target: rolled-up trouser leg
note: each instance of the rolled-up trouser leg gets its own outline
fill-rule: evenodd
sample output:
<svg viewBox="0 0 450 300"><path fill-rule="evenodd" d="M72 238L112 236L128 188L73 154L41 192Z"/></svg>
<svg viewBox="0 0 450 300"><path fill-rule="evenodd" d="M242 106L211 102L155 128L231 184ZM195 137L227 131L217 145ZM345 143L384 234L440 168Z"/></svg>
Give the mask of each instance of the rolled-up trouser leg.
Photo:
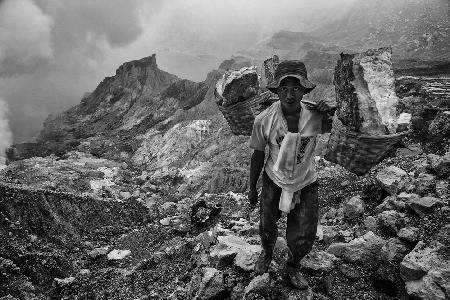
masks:
<svg viewBox="0 0 450 300"><path fill-rule="evenodd" d="M273 250L277 237L278 233L277 228L277 222L281 215L281 211L278 209L281 192L281 188L276 185L268 176L265 171L263 173L263 184L260 203L260 223L259 230L261 241L262 247L266 253L271 254Z"/></svg>
<svg viewBox="0 0 450 300"><path fill-rule="evenodd" d="M318 183L315 182L301 189L300 198L300 203L297 203L293 209L289 213L287 219L287 243L290 251L288 259L288 265L299 267L301 259L311 251L316 235L318 219ZM298 192L294 194L294 199L299 196Z"/></svg>

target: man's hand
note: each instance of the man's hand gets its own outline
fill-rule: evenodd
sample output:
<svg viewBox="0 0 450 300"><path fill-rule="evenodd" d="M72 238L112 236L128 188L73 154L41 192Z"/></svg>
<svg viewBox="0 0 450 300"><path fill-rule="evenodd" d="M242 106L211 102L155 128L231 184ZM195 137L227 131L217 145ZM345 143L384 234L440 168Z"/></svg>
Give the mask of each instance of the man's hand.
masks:
<svg viewBox="0 0 450 300"><path fill-rule="evenodd" d="M317 101L314 106L310 106L309 105L310 109L315 110L322 113L328 113L333 111L337 108L333 106L331 106L325 99L321 99Z"/></svg>
<svg viewBox="0 0 450 300"><path fill-rule="evenodd" d="M248 199L251 207L255 207L258 202L258 194L257 189L253 187L254 188L250 188L248 195Z"/></svg>

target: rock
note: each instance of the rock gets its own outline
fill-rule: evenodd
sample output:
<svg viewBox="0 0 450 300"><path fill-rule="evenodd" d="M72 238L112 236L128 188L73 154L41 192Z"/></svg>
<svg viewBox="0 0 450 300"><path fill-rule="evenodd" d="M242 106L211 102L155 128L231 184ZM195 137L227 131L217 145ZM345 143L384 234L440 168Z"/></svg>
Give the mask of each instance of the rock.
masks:
<svg viewBox="0 0 450 300"><path fill-rule="evenodd" d="M259 78L256 66L251 66L242 68L238 71L226 72L221 79L217 81L216 88L216 94L219 96L220 100L223 100L222 106L229 106L236 103L243 101L250 98L254 96L258 93L259 89Z"/></svg>
<svg viewBox="0 0 450 300"><path fill-rule="evenodd" d="M392 195L396 195L403 186L403 182L408 175L405 171L395 166L388 166L383 169L377 173L376 178L378 182L385 191Z"/></svg>
<svg viewBox="0 0 450 300"><path fill-rule="evenodd" d="M220 297L220 294L224 292L226 289L223 278L223 273L217 269L213 268L206 267L201 270L200 276L195 276L191 281L191 285L190 292L191 294L195 293L195 299L204 300L211 299L215 297ZM199 283L199 277L201 278Z"/></svg>
<svg viewBox="0 0 450 300"><path fill-rule="evenodd" d="M364 223L365 228L370 231L375 231L378 227L376 218L372 216L369 216L365 218Z"/></svg>
<svg viewBox="0 0 450 300"><path fill-rule="evenodd" d="M132 194L130 192L126 191L121 191L119 194L120 198L124 200L126 200L130 198L131 198Z"/></svg>
<svg viewBox="0 0 450 300"><path fill-rule="evenodd" d="M390 238L386 243L381 249L380 258L385 262L394 262L399 263L404 257L407 253L407 249L406 247L399 239L395 238Z"/></svg>
<svg viewBox="0 0 450 300"><path fill-rule="evenodd" d="M234 249L229 249L223 244L219 244L210 251L210 260L213 266L217 268L221 268L229 265L232 264L234 259L238 252Z"/></svg>
<svg viewBox="0 0 450 300"><path fill-rule="evenodd" d="M227 259L234 255L234 264L238 267L245 271L253 271L254 265L259 255L262 250L259 245L251 245L241 238L236 236L231 235L229 236L221 236L217 237L218 243L212 250L213 258L212 256L213 261L217 263L220 261L225 264L228 263ZM223 254L222 260L218 257L220 257L219 253Z"/></svg>
<svg viewBox="0 0 450 300"><path fill-rule="evenodd" d="M450 111L442 111L438 113L434 119L430 124L428 128L429 133L433 136L443 138L447 137L447 139L450 135Z"/></svg>
<svg viewBox="0 0 450 300"><path fill-rule="evenodd" d="M422 154L423 152L422 147L421 149L420 145L410 145L412 146L408 146L408 148L400 148L396 150L396 156L399 157L407 157L416 156Z"/></svg>
<svg viewBox="0 0 450 300"><path fill-rule="evenodd" d="M446 249L444 245L438 242L434 242L427 246L424 242L420 241L410 253L406 255L400 265L400 274L403 280L406 282L420 279L430 271L445 270L450 270L450 264L449 259L444 256L445 249Z"/></svg>
<svg viewBox="0 0 450 300"><path fill-rule="evenodd" d="M254 270L254 267L257 260L262 250L262 248L258 245L250 245L238 252L235 258L234 262L236 266L245 271L249 272Z"/></svg>
<svg viewBox="0 0 450 300"><path fill-rule="evenodd" d="M420 173L416 179L414 180L415 192L421 195L425 195L427 194L434 193L436 184L436 176L426 173Z"/></svg>
<svg viewBox="0 0 450 300"><path fill-rule="evenodd" d="M419 237L419 229L415 227L405 227L401 229L400 229L397 235L400 239L410 243L415 243L418 241Z"/></svg>
<svg viewBox="0 0 450 300"><path fill-rule="evenodd" d="M361 274L355 267L344 263L339 266L339 271L350 280L356 281L360 279L362 275Z"/></svg>
<svg viewBox="0 0 450 300"><path fill-rule="evenodd" d="M164 218L159 221L161 225L165 226L169 226L171 224L170 217L165 217L167 218Z"/></svg>
<svg viewBox="0 0 450 300"><path fill-rule="evenodd" d="M397 200L403 202L403 203L407 203L412 201L416 199L419 199L420 197L419 195L414 193L410 193L402 192L397 196Z"/></svg>
<svg viewBox="0 0 450 300"><path fill-rule="evenodd" d="M414 299L435 300L444 300L449 299L450 291L450 270L446 270L442 271L431 271L426 275L420 279L406 282L406 290L409 296Z"/></svg>
<svg viewBox="0 0 450 300"><path fill-rule="evenodd" d="M97 259L102 257L106 257L106 256L109 251L109 247L101 247L99 248L95 248L88 253L89 256L93 259Z"/></svg>
<svg viewBox="0 0 450 300"><path fill-rule="evenodd" d="M251 282L246 286L245 291L245 295L247 295L251 293L258 294L262 296L268 297L270 292L270 278L269 273L264 273L264 274L257 276L251 280Z"/></svg>
<svg viewBox="0 0 450 300"><path fill-rule="evenodd" d="M364 212L364 203L360 196L355 196L344 202L343 207L344 217L347 219L352 220L360 217Z"/></svg>
<svg viewBox="0 0 450 300"><path fill-rule="evenodd" d="M58 278L54 278L55 283L59 286L65 286L70 284L75 281L75 277L69 277L62 279Z"/></svg>
<svg viewBox="0 0 450 300"><path fill-rule="evenodd" d="M428 165L429 163L428 168L438 175L439 177L444 178L449 176L450 174L450 153L448 153L444 156L441 156L433 154L428 154L427 157Z"/></svg>
<svg viewBox="0 0 450 300"><path fill-rule="evenodd" d="M396 234L401 228L405 226L405 221L406 215L402 213L398 212L394 210L387 210L389 211L384 211L380 213L377 217L378 224L381 229L383 229L392 234Z"/></svg>
<svg viewBox="0 0 450 300"><path fill-rule="evenodd" d="M190 211L190 215L191 223L197 226L201 227L205 226L209 223L216 217L220 214L222 207L220 203L207 203L204 199L200 199L191 206Z"/></svg>
<svg viewBox="0 0 450 300"><path fill-rule="evenodd" d="M314 294L311 288L309 288L305 290L297 290L287 286L280 289L279 292L280 294L274 299L289 300L311 300L315 299Z"/></svg>
<svg viewBox="0 0 450 300"><path fill-rule="evenodd" d="M338 104L337 117L348 127L353 131L360 132L371 135L383 135L387 133L395 133L397 126L396 106L398 101L394 88L394 79L391 60L392 49L388 48L381 48L376 50L372 49L360 54L342 54L335 69L334 82L336 93L336 99Z"/></svg>
<svg viewBox="0 0 450 300"><path fill-rule="evenodd" d="M121 250L115 249L110 252L109 252L107 256L108 260L121 260L131 255L131 251L129 250Z"/></svg>
<svg viewBox="0 0 450 300"><path fill-rule="evenodd" d="M325 243L329 243L339 239L340 235L341 236L336 226L329 226L323 225L322 227L323 235L323 239Z"/></svg>
<svg viewBox="0 0 450 300"><path fill-rule="evenodd" d="M348 243L333 243L328 247L327 252L345 260L346 261L352 263L358 263L369 266L374 264L378 261L381 248L382 248L385 242L382 238L370 231L359 238L354 239Z"/></svg>
<svg viewBox="0 0 450 300"><path fill-rule="evenodd" d="M436 182L436 195L442 199L443 200L447 202L447 204L449 203L450 199L450 182L444 180L440 180Z"/></svg>
<svg viewBox="0 0 450 300"><path fill-rule="evenodd" d="M387 196L380 205L378 205L375 209L376 212L380 212L388 210L391 210L404 211L406 206L404 200L399 200L401 199L394 196Z"/></svg>
<svg viewBox="0 0 450 300"><path fill-rule="evenodd" d="M331 254L324 251L312 251L302 259L301 263L301 267L307 272L313 273L327 273L332 271L338 258Z"/></svg>
<svg viewBox="0 0 450 300"><path fill-rule="evenodd" d="M413 199L406 204L417 213L417 214L422 215L429 213L431 213L436 206L441 203L441 199L434 197L420 197L422 198L417 198Z"/></svg>

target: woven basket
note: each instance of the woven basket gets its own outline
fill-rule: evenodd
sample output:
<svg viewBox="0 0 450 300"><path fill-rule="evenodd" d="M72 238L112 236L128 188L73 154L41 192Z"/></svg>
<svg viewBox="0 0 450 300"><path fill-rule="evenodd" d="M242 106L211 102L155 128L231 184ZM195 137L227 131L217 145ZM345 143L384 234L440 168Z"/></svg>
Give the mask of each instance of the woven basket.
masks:
<svg viewBox="0 0 450 300"><path fill-rule="evenodd" d="M218 104L219 109L225 118L230 127L233 134L237 135L241 135L250 136L252 132L253 124L256 116L273 103L277 100L271 92L267 91L266 92L241 102L236 103L232 105L225 107ZM216 97L220 97L216 92Z"/></svg>
<svg viewBox="0 0 450 300"><path fill-rule="evenodd" d="M358 175L362 175L368 172L370 168L378 164L393 147L396 143L409 133L409 131L396 134L379 136L370 136L349 130L335 115L333 121L333 125L324 158L329 161L339 164L348 170Z"/></svg>

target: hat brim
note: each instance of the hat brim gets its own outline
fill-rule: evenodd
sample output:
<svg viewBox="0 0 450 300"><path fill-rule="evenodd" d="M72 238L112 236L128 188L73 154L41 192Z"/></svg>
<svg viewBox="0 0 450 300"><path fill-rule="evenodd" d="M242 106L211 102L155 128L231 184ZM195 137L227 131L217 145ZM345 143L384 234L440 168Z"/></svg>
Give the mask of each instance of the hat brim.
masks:
<svg viewBox="0 0 450 300"><path fill-rule="evenodd" d="M273 93L277 94L277 90L281 81L287 77L293 77L299 79L300 83L305 89L304 95L305 94L307 94L313 90L316 86L315 84L314 84L304 77L296 74L288 74L281 77L276 81L272 82L272 83L267 85L266 88Z"/></svg>

